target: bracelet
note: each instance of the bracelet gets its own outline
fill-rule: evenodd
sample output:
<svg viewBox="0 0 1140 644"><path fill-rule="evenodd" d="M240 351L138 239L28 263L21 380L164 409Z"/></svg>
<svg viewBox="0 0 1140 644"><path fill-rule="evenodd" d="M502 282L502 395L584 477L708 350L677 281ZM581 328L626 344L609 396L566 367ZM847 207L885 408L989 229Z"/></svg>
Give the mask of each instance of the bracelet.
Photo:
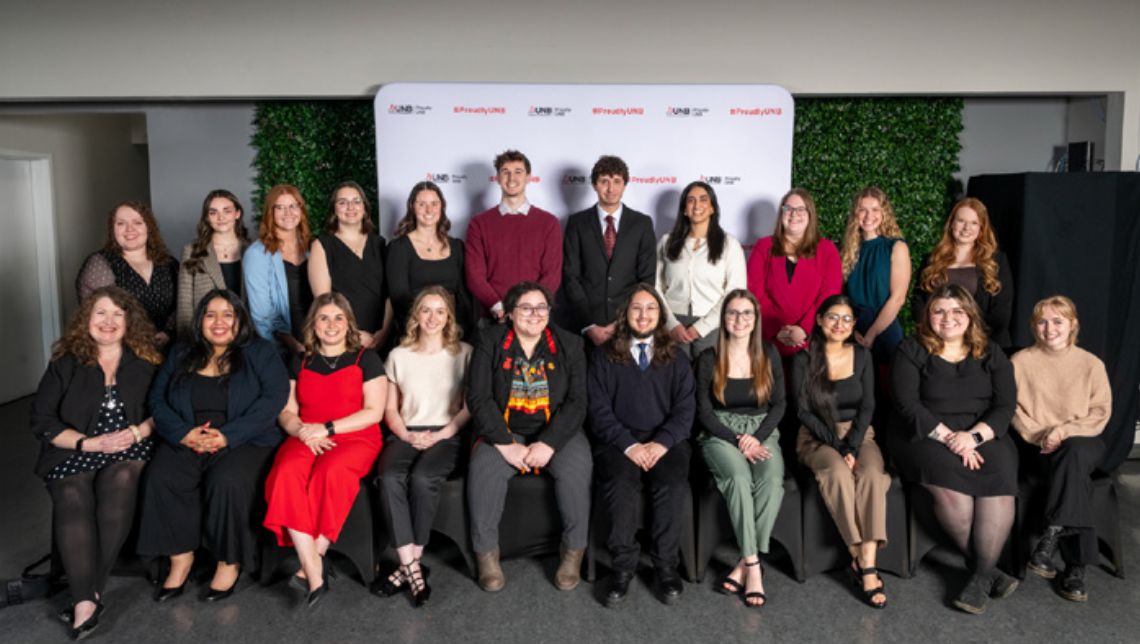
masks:
<svg viewBox="0 0 1140 644"><path fill-rule="evenodd" d="M142 442L143 438L137 426L132 425L129 428L134 437L136 444Z"/></svg>
<svg viewBox="0 0 1140 644"><path fill-rule="evenodd" d="M78 452L83 452L82 446L87 437L85 436L77 440L74 449Z"/></svg>

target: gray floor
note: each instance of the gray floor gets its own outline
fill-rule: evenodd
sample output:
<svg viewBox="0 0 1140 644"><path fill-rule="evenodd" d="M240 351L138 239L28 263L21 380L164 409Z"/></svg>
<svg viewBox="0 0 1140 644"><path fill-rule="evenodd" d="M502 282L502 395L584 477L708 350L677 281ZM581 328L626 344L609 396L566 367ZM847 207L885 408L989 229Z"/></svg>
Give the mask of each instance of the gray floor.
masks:
<svg viewBox="0 0 1140 644"><path fill-rule="evenodd" d="M680 604L668 608L652 598L647 577L640 578L623 608L608 611L597 602L605 584L582 584L576 591L561 593L550 584L555 559L516 559L503 562L508 582L503 592L492 596L477 589L454 549L430 547L425 559L432 568L433 600L426 609L413 610L406 596L380 600L346 575L334 582L329 596L311 615L295 609L301 596L283 583L264 589L244 577L235 596L221 605L208 605L188 596L160 606L149 600L152 590L142 578L113 577L105 597L109 609L93 642L337 642L519 642L635 642L642 644L717 642L828 642L861 643L1070 642L1120 643L1140 641L1140 587L1133 577L1121 580L1100 569L1089 572L1090 601L1083 605L1059 599L1046 581L1030 575L1012 597L991 603L986 616L969 616L950 607L950 601L966 578L955 555L937 552L926 559L916 577L907 581L886 575L890 606L879 612L862 605L837 573L816 576L799 585L777 555L765 566L769 605L761 610L747 610L738 599L714 594L712 573L702 585L687 584ZM27 429L28 399L0 407L0 579L14 577L23 566L48 550L50 500L30 471L37 448ZM0 611L0 640L6 644L65 640L65 629L53 616L68 600L65 594ZM1117 473L1127 562L1140 554L1140 462L1130 461ZM713 573L722 574L735 555L728 547L718 551Z"/></svg>

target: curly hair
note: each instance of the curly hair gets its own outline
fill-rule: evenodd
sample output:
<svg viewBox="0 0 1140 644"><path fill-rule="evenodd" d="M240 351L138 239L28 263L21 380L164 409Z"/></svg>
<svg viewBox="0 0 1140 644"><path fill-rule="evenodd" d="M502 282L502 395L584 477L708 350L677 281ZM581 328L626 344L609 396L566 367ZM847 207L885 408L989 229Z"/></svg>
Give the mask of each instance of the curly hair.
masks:
<svg viewBox="0 0 1140 644"><path fill-rule="evenodd" d="M728 382L730 365L728 352L729 334L727 322L727 313L730 302L736 299L745 299L750 303L755 313L755 326L749 338L748 348L750 367L753 381L751 390L759 404L767 401L771 398L773 382L772 367L764 349L761 331L761 312L760 305L755 295L746 289L735 289L725 295L720 314L720 324L715 347L716 359L713 381L713 395L724 405L724 392Z"/></svg>
<svg viewBox="0 0 1140 644"><path fill-rule="evenodd" d="M215 189L207 194L203 202L201 215L197 227L197 234L195 239L192 243L190 257L181 265L181 269L191 274L195 274L204 271L202 264L204 259L208 254L208 247L212 242L214 232L209 220L210 205L215 198L229 200L238 213L238 218L235 222L234 231L239 241L240 250L244 250L249 242L247 230L240 217L244 214L243 206L232 192L222 189Z"/></svg>
<svg viewBox="0 0 1140 644"><path fill-rule="evenodd" d="M320 309L328 305L334 305L344 313L347 326L345 337L346 351L357 351L363 347L359 329L350 304L343 295L334 291L317 296L314 300L303 323L302 332L303 344L305 348L305 357L309 357L319 354L320 342L316 335L315 325Z"/></svg>
<svg viewBox="0 0 1140 644"><path fill-rule="evenodd" d="M600 157L593 167L590 177L591 185L596 185L599 179L603 176L620 176L626 184L629 182L629 172L627 164L619 157L610 155Z"/></svg>
<svg viewBox="0 0 1140 644"><path fill-rule="evenodd" d="M416 184L411 190L407 199L406 213L397 226L395 236L397 237L405 235L416 229L418 224L415 215L415 203L420 193L424 191L430 191L436 194L440 201L440 215L436 228L436 236L440 243L446 246L449 242L448 235L452 224L446 214L447 203L442 191L436 183L429 181L424 181Z"/></svg>
<svg viewBox="0 0 1140 644"><path fill-rule="evenodd" d="M343 189L351 189L356 191L360 198L364 213L361 223L361 232L365 234L372 233L375 229L375 225L372 220L372 210L370 202L364 190L357 182L349 180L341 182L332 191L328 200L326 218L324 226L324 233L335 234L339 228L339 220L336 215L337 194Z"/></svg>
<svg viewBox="0 0 1140 644"><path fill-rule="evenodd" d="M281 251L281 241L277 238L274 209L277 200L284 195L293 196L300 208L301 214L296 233L300 250L307 250L312 236L308 222L308 212L304 199L296 187L289 185L277 185L272 188L265 198L259 229L259 239L271 255Z"/></svg>
<svg viewBox="0 0 1140 644"><path fill-rule="evenodd" d="M857 193L852 200L841 250L842 270L844 278L848 276L858 262L862 237L857 214L861 201L866 198L872 198L878 201L882 210L882 219L878 232L881 236L891 238L903 238L902 232L897 222L893 208L886 193L878 187L869 186Z"/></svg>
<svg viewBox="0 0 1140 644"><path fill-rule="evenodd" d="M979 231L972 250L972 259L977 268L983 289L992 296L1000 292L1002 285L997 278L999 268L994 256L997 250L996 239L990 223L987 209L980 200L968 197L961 200L953 207L944 225L942 236L931 252L929 264L919 276L918 287L926 291L930 291L948 282L948 269L956 260L955 241L950 231L959 211L968 207L977 214L979 222Z"/></svg>
<svg viewBox="0 0 1140 644"><path fill-rule="evenodd" d="M726 244L726 234L720 224L720 209L716 194L711 185L702 181L694 181L687 185L681 194L678 215L666 246L666 260L673 262L678 260L691 229L691 222L686 213L686 203L690 192L695 188L701 188L707 192L713 213L709 221L707 237L709 262L714 265L719 261L724 252Z"/></svg>
<svg viewBox="0 0 1140 644"><path fill-rule="evenodd" d="M793 188L782 197L777 213L777 218L773 236L773 243L769 252L772 257L792 256L798 258L814 258L821 238L816 207L813 196L807 191L800 188ZM808 224L803 236L791 253L786 250L786 232L783 216L783 209L791 196L797 196L802 199L807 210L808 218Z"/></svg>
<svg viewBox="0 0 1140 644"><path fill-rule="evenodd" d="M156 265L167 265L175 261L162 238L157 220L150 206L141 201L133 200L125 200L114 205L109 211L107 221L107 236L103 251L111 255L123 257L123 250L115 238L115 221L117 212L121 208L126 208L137 212L142 218L147 230L146 252L148 259Z"/></svg>
<svg viewBox="0 0 1140 644"><path fill-rule="evenodd" d="M976 302L968 291L959 285L949 284L937 288L931 294L915 333L917 339L931 355L939 355L946 344L930 325L930 316L936 302L943 299L949 299L958 303L968 316L969 324L963 338L963 343L968 349L970 355L976 359L984 358L989 352L989 341L987 328Z"/></svg>
<svg viewBox="0 0 1140 644"><path fill-rule="evenodd" d="M527 175L530 175L532 170L531 163L524 153L513 149L508 149L495 157L494 162L494 166L497 175L501 172L503 165L509 162L523 162Z"/></svg>
<svg viewBox="0 0 1140 644"><path fill-rule="evenodd" d="M53 361L69 354L74 355L84 366L96 366L99 355L98 347L90 332L90 322L97 303L105 298L125 313L126 328L122 343L138 357L154 365L162 364L163 356L156 348L154 338L156 332L145 311L135 298L118 286L105 286L95 290L82 302L59 340L54 343L51 357Z"/></svg>
<svg viewBox="0 0 1140 644"><path fill-rule="evenodd" d="M184 382L214 361L220 376L219 385L225 388L231 376L238 372L244 363L242 358L243 350L257 338L250 315L240 296L227 289L214 289L203 296L196 305L191 320L191 337L183 340L189 347L181 356L176 368L176 382ZM235 327L234 338L219 357L215 358L215 346L206 338L203 326L203 321L210 303L219 299L224 301L233 309Z"/></svg>
<svg viewBox="0 0 1140 644"><path fill-rule="evenodd" d="M443 341L444 348L450 355L456 355L459 350L463 331L456 321L455 316L455 303L453 295L440 285L431 285L420 290L412 304L405 325L405 334L400 343L401 347L411 347L418 343L421 337L421 332L418 319L418 314L426 299L431 296L439 296L444 303L447 313L447 319L441 334Z"/></svg>
<svg viewBox="0 0 1140 644"><path fill-rule="evenodd" d="M631 348L633 334L629 319L629 309L636 294L642 292L649 293L656 300L659 312L658 324L653 333L653 354L650 364L655 367L669 366L676 358L676 343L666 328L666 307L663 299L655 288L645 283L639 283L627 290L618 306L614 333L605 344L605 354L608 361L615 364L628 365L633 363Z"/></svg>

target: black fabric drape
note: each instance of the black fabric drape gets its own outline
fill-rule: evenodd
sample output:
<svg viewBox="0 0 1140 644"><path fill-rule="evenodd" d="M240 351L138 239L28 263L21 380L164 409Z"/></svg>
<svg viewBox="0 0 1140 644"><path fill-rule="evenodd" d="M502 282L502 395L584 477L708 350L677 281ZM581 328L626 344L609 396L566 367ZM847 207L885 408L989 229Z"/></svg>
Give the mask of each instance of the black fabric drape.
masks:
<svg viewBox="0 0 1140 644"><path fill-rule="evenodd" d="M1128 327L1140 314L1140 174L1116 172L1095 173L986 175L970 178L967 193L986 204L1001 248L1008 253L1016 287L1011 336L1015 348L1034 344L1030 325L1034 303L1055 293L1070 297L1077 304L1080 321L1079 345L1104 360L1113 391L1113 414L1103 436L1108 449L1099 468L1110 473L1127 458L1134 441L1140 392L1140 336Z"/></svg>

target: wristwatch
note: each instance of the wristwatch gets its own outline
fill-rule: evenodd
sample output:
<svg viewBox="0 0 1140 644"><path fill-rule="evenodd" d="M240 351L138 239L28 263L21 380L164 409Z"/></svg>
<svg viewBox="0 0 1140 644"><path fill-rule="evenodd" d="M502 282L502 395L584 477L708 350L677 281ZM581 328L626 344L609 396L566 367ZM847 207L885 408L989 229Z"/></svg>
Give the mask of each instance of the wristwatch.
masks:
<svg viewBox="0 0 1140 644"><path fill-rule="evenodd" d="M324 426L328 433L328 436L331 437L335 435L336 431L334 426L333 421L327 421Z"/></svg>
<svg viewBox="0 0 1140 644"><path fill-rule="evenodd" d="M970 435L974 438L976 446L984 443L984 439L980 431L975 430L970 432Z"/></svg>

